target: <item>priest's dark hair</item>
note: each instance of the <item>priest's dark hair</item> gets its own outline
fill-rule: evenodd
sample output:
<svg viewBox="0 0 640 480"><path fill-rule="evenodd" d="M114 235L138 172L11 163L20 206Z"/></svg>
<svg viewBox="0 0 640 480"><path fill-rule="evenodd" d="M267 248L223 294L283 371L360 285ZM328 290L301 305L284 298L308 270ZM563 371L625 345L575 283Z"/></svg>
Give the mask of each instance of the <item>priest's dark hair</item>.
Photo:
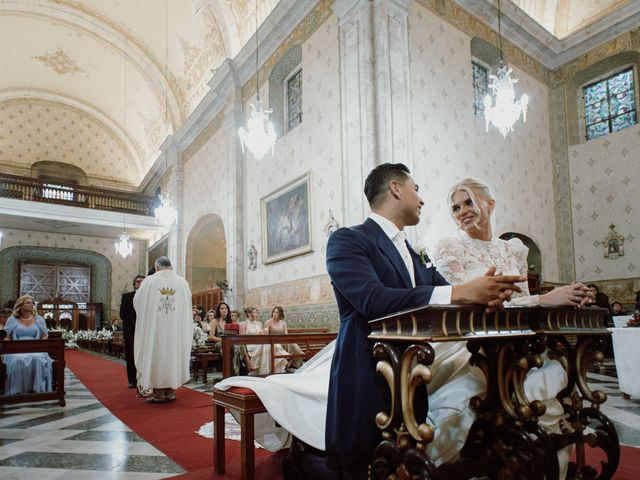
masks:
<svg viewBox="0 0 640 480"><path fill-rule="evenodd" d="M410 175L410 171L407 166L401 163L391 164L387 162L376 167L370 172L365 181L364 192L369 204L372 208L378 205L382 200L388 190L388 186L389 182L394 180L403 183Z"/></svg>

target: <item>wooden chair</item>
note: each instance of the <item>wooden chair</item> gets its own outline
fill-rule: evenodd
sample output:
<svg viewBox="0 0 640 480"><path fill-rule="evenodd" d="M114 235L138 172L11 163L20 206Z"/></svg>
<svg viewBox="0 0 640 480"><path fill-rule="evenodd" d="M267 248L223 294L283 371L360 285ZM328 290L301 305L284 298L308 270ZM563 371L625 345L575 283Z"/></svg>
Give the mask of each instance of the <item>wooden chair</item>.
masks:
<svg viewBox="0 0 640 480"><path fill-rule="evenodd" d="M192 352L192 371L194 380L197 380L200 375L205 384L207 381L207 375L210 364L214 366L216 362L220 362L222 357L220 353L214 350L212 346L207 346L197 349Z"/></svg>

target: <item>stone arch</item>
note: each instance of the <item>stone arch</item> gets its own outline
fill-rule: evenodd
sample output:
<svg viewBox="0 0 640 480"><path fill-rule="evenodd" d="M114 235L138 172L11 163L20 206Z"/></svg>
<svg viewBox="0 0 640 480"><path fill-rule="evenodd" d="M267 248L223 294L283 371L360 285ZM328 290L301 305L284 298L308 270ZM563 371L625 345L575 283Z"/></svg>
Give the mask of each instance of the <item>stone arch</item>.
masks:
<svg viewBox="0 0 640 480"><path fill-rule="evenodd" d="M185 274L193 292L201 291L219 281L227 280L227 254L225 230L224 225L220 217L215 214L209 214L199 218L189 233L186 247Z"/></svg>
<svg viewBox="0 0 640 480"><path fill-rule="evenodd" d="M19 293L20 263L26 261L40 261L48 263L58 263L82 265L91 267L91 303L103 303L103 313L107 322L111 306L112 265L108 258L96 252L84 250L35 246L13 246L0 251L0 305L5 305L8 301L16 299Z"/></svg>

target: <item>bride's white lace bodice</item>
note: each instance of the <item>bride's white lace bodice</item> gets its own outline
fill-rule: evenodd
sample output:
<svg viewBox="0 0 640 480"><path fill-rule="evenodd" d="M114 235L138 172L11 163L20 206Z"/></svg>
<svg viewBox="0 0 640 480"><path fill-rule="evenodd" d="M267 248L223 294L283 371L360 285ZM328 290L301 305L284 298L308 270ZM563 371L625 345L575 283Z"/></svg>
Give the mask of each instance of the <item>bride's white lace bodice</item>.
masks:
<svg viewBox="0 0 640 480"><path fill-rule="evenodd" d="M488 268L495 266L498 271L506 275L526 275L528 271L527 257L528 249L519 238L513 238L507 241L497 238L487 241L473 239L463 234L462 238L445 238L438 243L433 252L433 260L439 272L453 285L461 284L479 276L484 275ZM510 305L528 306L539 305L538 295L530 296L527 282L518 283L522 293L514 293Z"/></svg>

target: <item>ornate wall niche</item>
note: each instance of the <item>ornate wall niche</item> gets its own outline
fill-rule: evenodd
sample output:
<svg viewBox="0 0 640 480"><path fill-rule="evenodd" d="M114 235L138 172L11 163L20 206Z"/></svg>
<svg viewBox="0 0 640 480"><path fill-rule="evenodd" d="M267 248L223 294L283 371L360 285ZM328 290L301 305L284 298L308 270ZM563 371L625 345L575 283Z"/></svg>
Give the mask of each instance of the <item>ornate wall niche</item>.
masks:
<svg viewBox="0 0 640 480"><path fill-rule="evenodd" d="M42 263L57 263L89 266L91 270L91 302L98 302L103 304L104 322L108 324L111 304L112 265L106 257L98 253L85 250L31 246L14 246L0 250L0 305L5 305L8 301L16 299L19 294L20 262L35 261Z"/></svg>

